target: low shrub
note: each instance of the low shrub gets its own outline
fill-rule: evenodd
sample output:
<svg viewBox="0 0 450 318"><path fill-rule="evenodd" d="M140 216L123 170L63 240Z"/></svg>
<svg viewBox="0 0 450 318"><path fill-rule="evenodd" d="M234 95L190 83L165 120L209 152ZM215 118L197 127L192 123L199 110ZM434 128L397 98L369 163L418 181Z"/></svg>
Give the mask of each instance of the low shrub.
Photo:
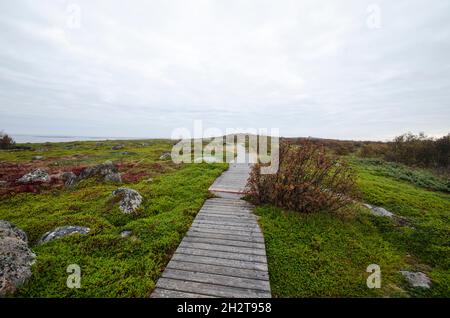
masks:
<svg viewBox="0 0 450 318"><path fill-rule="evenodd" d="M0 132L0 149L8 149L14 147L15 143L15 142L12 137L9 136L9 135L2 132Z"/></svg>
<svg viewBox="0 0 450 318"><path fill-rule="evenodd" d="M260 173L261 164L254 165L247 184L247 192L251 201L257 204L271 203L277 206L304 213L309 213L322 210L333 211L338 210L352 201L352 197L356 195L355 174L351 167L344 161L326 152L322 146L306 141L293 145L283 141L280 146L279 152L280 164L277 173L266 175Z"/></svg>

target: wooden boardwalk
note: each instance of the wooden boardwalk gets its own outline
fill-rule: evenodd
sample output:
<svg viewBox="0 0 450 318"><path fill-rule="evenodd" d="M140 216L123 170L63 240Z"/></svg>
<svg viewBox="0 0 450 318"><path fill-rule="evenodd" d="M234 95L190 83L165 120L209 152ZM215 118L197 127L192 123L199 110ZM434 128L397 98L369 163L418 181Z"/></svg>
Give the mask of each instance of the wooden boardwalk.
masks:
<svg viewBox="0 0 450 318"><path fill-rule="evenodd" d="M151 297L186 297L190 298L213 297L237 297L241 298L256 297L271 297L264 239L255 216L252 212L253 206L240 198L246 183L250 166L246 164L230 164L230 168L220 176L209 189L219 197L207 200L197 215L192 225L159 279Z"/></svg>

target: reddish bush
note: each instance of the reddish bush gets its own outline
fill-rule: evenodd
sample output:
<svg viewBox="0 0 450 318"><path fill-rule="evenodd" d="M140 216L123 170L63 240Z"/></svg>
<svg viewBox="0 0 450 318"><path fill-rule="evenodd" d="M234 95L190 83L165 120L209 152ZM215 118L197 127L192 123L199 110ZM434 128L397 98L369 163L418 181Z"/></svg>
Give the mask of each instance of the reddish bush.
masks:
<svg viewBox="0 0 450 318"><path fill-rule="evenodd" d="M305 213L309 213L322 210L335 211L350 203L356 192L355 181L355 175L352 169L343 161L326 153L323 147L304 140L299 145L290 145L284 141L280 146L280 165L277 174L263 175L259 172L261 165L257 164L253 168L247 184L248 193L252 201L257 204L264 203L270 203L280 207Z"/></svg>
<svg viewBox="0 0 450 318"><path fill-rule="evenodd" d="M446 136L436 139L425 136L423 133L416 135L409 133L396 137L393 141L388 143L389 150L386 154L385 159L389 161L400 162L409 165L413 165L425 167L440 168L448 169L450 166L450 133Z"/></svg>

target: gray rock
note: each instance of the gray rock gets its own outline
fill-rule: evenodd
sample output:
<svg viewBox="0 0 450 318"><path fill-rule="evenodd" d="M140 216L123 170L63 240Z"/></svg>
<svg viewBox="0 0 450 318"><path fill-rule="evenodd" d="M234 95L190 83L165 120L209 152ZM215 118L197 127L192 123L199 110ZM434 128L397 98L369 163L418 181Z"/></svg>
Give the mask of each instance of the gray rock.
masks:
<svg viewBox="0 0 450 318"><path fill-rule="evenodd" d="M4 220L0 220L0 297L12 294L26 282L32 276L31 267L36 256L28 246L26 234L21 230L12 224Z"/></svg>
<svg viewBox="0 0 450 318"><path fill-rule="evenodd" d="M400 271L400 272L405 278L412 287L430 288L431 284L431 280L429 279L425 273L421 272Z"/></svg>
<svg viewBox="0 0 450 318"><path fill-rule="evenodd" d="M114 197L116 197L120 196L121 198L119 205L120 209L123 213L128 214L135 213L137 209L138 209L142 202L142 196L136 191L132 189L124 188L120 188L112 192Z"/></svg>
<svg viewBox="0 0 450 318"><path fill-rule="evenodd" d="M0 188L5 187L7 186L8 182L6 181L0 180Z"/></svg>
<svg viewBox="0 0 450 318"><path fill-rule="evenodd" d="M116 145L111 148L113 150L119 150L124 148L124 145Z"/></svg>
<svg viewBox="0 0 450 318"><path fill-rule="evenodd" d="M40 169L37 169L23 176L17 180L20 183L41 182L48 182L50 181L50 177L48 173Z"/></svg>
<svg viewBox="0 0 450 318"><path fill-rule="evenodd" d="M376 216L387 217L391 218L395 216L393 213L381 207L376 207L369 204L364 204L364 206L368 208L371 212L372 214Z"/></svg>
<svg viewBox="0 0 450 318"><path fill-rule="evenodd" d="M128 230L125 230L121 232L120 235L120 236L124 238L127 237L131 236L132 235L132 231Z"/></svg>
<svg viewBox="0 0 450 318"><path fill-rule="evenodd" d="M62 174L62 178L64 182L66 187L70 187L74 186L77 182L77 178L78 179L76 174L72 172L65 172Z"/></svg>
<svg viewBox="0 0 450 318"><path fill-rule="evenodd" d="M88 234L91 228L79 226L61 226L63 227L58 227L55 229L44 234L39 241L38 244L42 244L58 238L74 234Z"/></svg>
<svg viewBox="0 0 450 318"><path fill-rule="evenodd" d="M43 156L34 156L33 155L32 160L36 161L43 160L46 158Z"/></svg>
<svg viewBox="0 0 450 318"><path fill-rule="evenodd" d="M29 242L27 236L25 232L9 222L4 220L0 220L0 238L6 237L10 237L15 238L21 240L25 242Z"/></svg>
<svg viewBox="0 0 450 318"><path fill-rule="evenodd" d="M118 173L110 173L104 176L104 180L107 182L120 183L122 182L121 175L121 174L117 172Z"/></svg>
<svg viewBox="0 0 450 318"><path fill-rule="evenodd" d="M78 177L79 180L95 176L103 176L105 181L121 182L121 178L117 168L111 161L106 161L105 163L97 165L92 167L88 167L82 171Z"/></svg>
<svg viewBox="0 0 450 318"><path fill-rule="evenodd" d="M166 160L171 159L171 154L170 152L166 152L162 154L159 159L162 160Z"/></svg>

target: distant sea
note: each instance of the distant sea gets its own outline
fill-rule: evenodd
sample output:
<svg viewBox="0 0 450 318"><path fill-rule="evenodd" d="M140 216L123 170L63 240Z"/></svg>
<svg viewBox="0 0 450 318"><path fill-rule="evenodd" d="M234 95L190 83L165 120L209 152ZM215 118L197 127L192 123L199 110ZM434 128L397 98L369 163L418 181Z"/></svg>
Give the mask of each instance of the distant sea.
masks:
<svg viewBox="0 0 450 318"><path fill-rule="evenodd" d="M15 135L11 134L16 143L33 143L56 142L60 142L83 141L88 141L111 140L122 140L143 139L147 139L145 138L121 137L104 137L82 136L57 136L35 135L18 135L20 134Z"/></svg>

